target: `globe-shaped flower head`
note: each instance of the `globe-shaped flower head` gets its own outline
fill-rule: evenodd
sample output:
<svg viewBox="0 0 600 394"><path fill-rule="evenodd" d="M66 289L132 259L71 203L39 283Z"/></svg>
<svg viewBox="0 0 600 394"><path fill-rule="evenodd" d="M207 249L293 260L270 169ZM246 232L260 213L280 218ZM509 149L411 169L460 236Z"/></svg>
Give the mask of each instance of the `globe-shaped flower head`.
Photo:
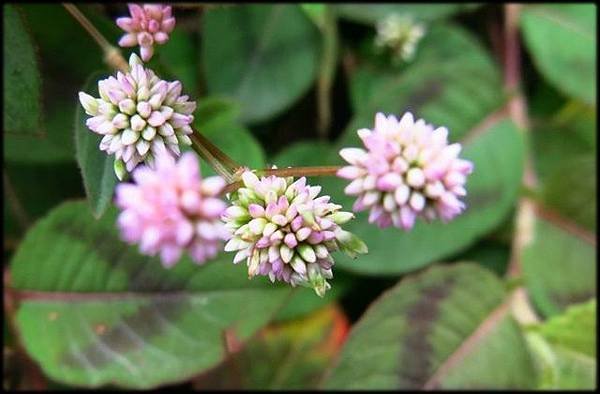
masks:
<svg viewBox="0 0 600 394"><path fill-rule="evenodd" d="M138 243L142 254L155 255L159 252L164 266L169 267L176 263L183 251L187 250L194 261L200 264L213 257L219 252L222 242L230 237L220 218L226 207L226 203L218 198L226 183L222 178L217 176L201 179L198 160L193 152L187 152L176 162L169 154L158 155L155 170L142 165L134 171L133 178L136 183L119 183L116 189L116 205L123 210L117 219L123 239L131 244Z"/></svg>
<svg viewBox="0 0 600 394"><path fill-rule="evenodd" d="M388 48L392 51L395 62L404 61L408 61L412 59L415 53L417 44L425 34L426 30L424 25L416 22L409 16L394 14L390 14L376 23L377 33L375 43L378 48Z"/></svg>
<svg viewBox="0 0 600 394"><path fill-rule="evenodd" d="M100 149L110 154L115 154L115 171L120 180L125 175L124 166L129 173L142 161L153 167L153 157L166 151L175 156L180 154L179 144L192 145L189 136L193 131L190 125L194 118L192 114L197 104L186 95L181 95L182 85L179 81L168 82L158 78L152 70L144 68L138 55L132 54L129 60L130 69L128 73L117 72L116 78L112 76L98 82L99 98L95 98L83 92L79 92L79 99L87 114L93 117L87 118L86 125L94 132L104 136L100 143Z"/></svg>
<svg viewBox="0 0 600 394"><path fill-rule="evenodd" d="M253 172L246 171L242 174L243 186L231 195L232 206L227 209L222 217L233 236L225 246L225 251L237 251L233 262L237 264L246 259L249 276L262 275L268 276L271 281L278 280L288 282L293 286L300 285L312 287L320 297L331 287L326 280L332 278L332 267L334 263L330 253L339 249L354 257L358 253L366 253L367 249L365 244L352 234L341 229L340 225L353 218L353 213L340 211L341 206L330 202L330 196L317 197L322 187L307 185L304 177L297 179L272 176L258 178Z"/></svg>
<svg viewBox="0 0 600 394"><path fill-rule="evenodd" d="M434 128L421 119L415 121L412 114L407 112L399 121L392 115L387 117L380 113L375 114L375 129L359 129L358 134L367 149L355 148L343 148L339 154L351 165L341 168L338 172L338 176L352 181L345 189L345 194L359 196L352 208L356 211L370 209L369 222L376 223L383 228L391 225L408 230L413 227L416 217L422 217L427 220L439 218L443 221L449 221L457 215L466 207L460 199L466 195L465 184L467 175L473 171L473 164L469 161L458 158L462 145L456 143L448 145L447 139L448 131L445 127Z"/></svg>
<svg viewBox="0 0 600 394"><path fill-rule="evenodd" d="M141 58L145 61L149 61L153 55L154 49L154 44L163 44L167 42L169 38L169 34L173 31L175 24L175 19L172 15L172 7L159 4L143 4L142 6L130 3L128 6L131 17L121 17L116 20L117 25L126 32L119 41L119 45L123 47L131 47L139 44Z"/></svg>

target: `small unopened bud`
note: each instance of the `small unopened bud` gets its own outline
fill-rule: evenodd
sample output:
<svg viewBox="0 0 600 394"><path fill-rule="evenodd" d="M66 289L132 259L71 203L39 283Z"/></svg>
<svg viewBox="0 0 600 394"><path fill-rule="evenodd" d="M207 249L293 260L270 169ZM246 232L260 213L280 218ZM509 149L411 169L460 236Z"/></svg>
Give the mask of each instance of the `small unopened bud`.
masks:
<svg viewBox="0 0 600 394"><path fill-rule="evenodd" d="M115 159L113 165L115 174L120 181L123 181L127 173L126 167L124 161L120 159Z"/></svg>

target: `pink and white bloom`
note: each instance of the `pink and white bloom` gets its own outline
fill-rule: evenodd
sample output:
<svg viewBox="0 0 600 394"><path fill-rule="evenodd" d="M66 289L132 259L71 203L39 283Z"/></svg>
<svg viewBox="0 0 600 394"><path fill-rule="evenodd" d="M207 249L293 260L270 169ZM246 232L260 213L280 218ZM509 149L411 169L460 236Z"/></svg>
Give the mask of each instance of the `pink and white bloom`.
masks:
<svg viewBox="0 0 600 394"><path fill-rule="evenodd" d="M119 183L116 189L116 205L122 210L118 217L118 224L123 239L127 242L133 244L139 243L140 253L151 255L159 253L163 264L167 268L173 266L178 260L183 252L187 251L193 260L199 265L216 256L222 246L222 242L230 237L220 218L227 204L218 197L226 184L225 180L218 176L201 179L198 160L193 153L187 152L176 162L174 158L166 154L156 157L156 166L154 170L146 166L139 166L132 175L136 183Z"/></svg>
<svg viewBox="0 0 600 394"><path fill-rule="evenodd" d="M169 34L173 31L175 24L175 19L172 15L172 7L159 4L144 4L141 6L130 2L128 6L131 17L121 17L116 20L116 24L126 32L120 39L118 44L122 47L130 47L139 45L141 58L146 62L150 60L154 51L154 44L163 44L167 42L169 38Z"/></svg>
<svg viewBox="0 0 600 394"><path fill-rule="evenodd" d="M330 196L318 196L321 190L321 186L308 186L304 177L295 181L291 176L287 178L272 176L258 178L252 171L246 171L242 174L243 186L231 195L232 204L222 216L226 227L231 233L232 237L225 246L225 251L237 252L233 260L235 264L245 260L247 264L249 277L260 275L268 276L272 282L276 280L289 283L293 286L300 285L312 287L319 296L323 296L330 287L326 280L333 277L332 268L334 261L330 253L339 249L354 257L357 253L367 253L367 246L354 235L342 229L340 225L354 218L353 213L340 211L341 206L330 202Z"/></svg>
<svg viewBox="0 0 600 394"><path fill-rule="evenodd" d="M186 95L182 95L182 84L178 81L168 82L160 79L152 70L144 68L138 55L132 54L129 59L130 71L125 74L117 72L116 78L112 76L98 82L100 99L79 91L79 99L87 114L91 116L86 122L87 127L94 132L103 136L99 149L115 155L115 171L120 180L124 175L123 167L130 172L142 161L152 167L154 156L167 152L177 157L180 153L179 144L191 145L191 140L188 135L194 133L190 125L194 118L192 114L197 104Z"/></svg>
<svg viewBox="0 0 600 394"><path fill-rule="evenodd" d="M370 210L368 221L382 228L392 225L407 230L412 228L417 217L421 217L428 221L439 218L446 223L464 210L465 204L459 199L466 195L465 185L467 177L473 170L473 162L458 158L462 146L458 143L447 144L448 130L444 127L435 128L421 119L415 121L412 114L408 112L399 120L393 115L387 116L378 112L375 117L375 126L373 130L364 128L357 131L366 148L345 148L340 151L341 157L350 164L338 170L338 176L352 181L345 188L345 194L358 197L353 207L354 211Z"/></svg>

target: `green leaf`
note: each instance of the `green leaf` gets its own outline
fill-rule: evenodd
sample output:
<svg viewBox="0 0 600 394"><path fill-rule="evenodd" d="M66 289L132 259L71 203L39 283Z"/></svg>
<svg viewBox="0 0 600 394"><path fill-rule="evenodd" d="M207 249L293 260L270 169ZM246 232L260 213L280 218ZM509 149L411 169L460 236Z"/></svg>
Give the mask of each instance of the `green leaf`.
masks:
<svg viewBox="0 0 600 394"><path fill-rule="evenodd" d="M166 44L155 47L156 53L151 60L149 66L152 69L162 69L167 73L160 76L164 79L176 79L182 82L184 93L190 95L193 100L197 92L198 79L197 48L190 34L176 28L170 35L168 42Z"/></svg>
<svg viewBox="0 0 600 394"><path fill-rule="evenodd" d="M560 347L552 345L546 341L542 335L533 332L526 335L528 346L534 358L535 365L538 372L538 383L536 389L545 390L558 390L562 389L581 390L593 390L596 386L596 359Z"/></svg>
<svg viewBox="0 0 600 394"><path fill-rule="evenodd" d="M35 40L39 45L40 53L46 72L59 77L56 82L45 79L45 85L50 85L62 95L71 90L76 90L89 74L103 67L108 71L108 67L104 63L102 50L94 40L63 6L59 4L24 4L23 8L31 27ZM103 4L76 4L79 9L110 43L116 44L120 36L124 33L105 12ZM52 21L51 29L47 24Z"/></svg>
<svg viewBox="0 0 600 394"><path fill-rule="evenodd" d="M595 173L596 169L596 143L595 139L596 121L595 110L579 102L571 101L558 111L552 119L541 119L533 129L532 138L535 168L540 180L540 198L544 205L549 207L590 231L596 232L596 191L597 185Z"/></svg>
<svg viewBox="0 0 600 394"><path fill-rule="evenodd" d="M574 159L565 162L556 169L554 173L545 180L542 190L542 198L544 204L557 210L561 215L582 225L589 230L595 232L596 230L596 192L597 188L596 173L596 154L587 154L587 155Z"/></svg>
<svg viewBox="0 0 600 394"><path fill-rule="evenodd" d="M439 19L446 18L454 14L462 11L471 10L479 6L476 4L351 4L353 5L346 4L342 5L335 5L334 8L337 14L341 17L352 21L371 25L391 14L408 15L419 21L434 21Z"/></svg>
<svg viewBox="0 0 600 394"><path fill-rule="evenodd" d="M320 29L324 27L325 22L325 18L326 9L328 5L320 3L301 3L300 6L302 10L313 22L316 26L320 28Z"/></svg>
<svg viewBox="0 0 600 394"><path fill-rule="evenodd" d="M222 338L225 332L243 342L267 322L289 293L288 288L273 285L266 280L247 280L246 267L232 264L230 256L224 254L200 267L185 256L173 269L165 269L158 259L140 255L135 248L121 241L116 230L116 210L112 207L99 221L92 218L83 202L72 202L61 205L38 223L28 234L11 262L12 285L23 299L17 313L17 323L24 345L31 357L39 363L47 375L54 380L77 386L96 387L108 384L140 389L183 380L214 366L225 357Z"/></svg>
<svg viewBox="0 0 600 394"><path fill-rule="evenodd" d="M32 137L46 134L42 126L41 91L41 80L34 45L19 9L13 5L5 5L3 14L4 32L3 44L4 64L3 78L4 84L4 116L3 125L4 133L12 133L18 135L26 135ZM30 143L34 144L35 138L30 138Z"/></svg>
<svg viewBox="0 0 600 394"><path fill-rule="evenodd" d="M302 317L318 309L331 304L342 297L350 291L356 283L358 279L345 273L340 271L336 271L333 279L329 281L332 287L323 297L315 297L314 292L310 293L305 291L294 291L288 302L281 308L273 319L276 323ZM333 269L335 271L335 265Z"/></svg>
<svg viewBox="0 0 600 394"><path fill-rule="evenodd" d="M360 120L360 128L367 122L372 122L376 112L386 112L400 115L409 110L433 124L446 126L450 131L450 138L456 140L460 138L477 125L489 114L499 109L505 102L499 70L477 39L463 29L451 24L438 23L431 28L419 44L414 61L402 73L388 67L384 68L368 62L357 71L358 85L351 89L356 114L348 129L348 133L355 133ZM353 78L351 87L356 84Z"/></svg>
<svg viewBox="0 0 600 394"><path fill-rule="evenodd" d="M209 93L229 96L239 101L242 106L242 120L246 123L254 123L263 121L287 109L309 89L316 76L319 47L319 35L317 29L296 5L247 5L243 6L213 9L203 15L202 38L202 59Z"/></svg>
<svg viewBox="0 0 600 394"><path fill-rule="evenodd" d="M339 349L349 327L348 321L337 306L331 305L300 319L266 327L240 352L235 354L218 368L194 381L194 389L199 390L233 390L273 390L282 389L293 390L314 388Z"/></svg>
<svg viewBox="0 0 600 394"><path fill-rule="evenodd" d="M21 8L31 30L33 39L39 46L40 63L44 78L43 89L44 117L43 127L25 135L12 135L5 139L5 156L9 161L23 163L34 163L46 165L58 162L75 161L75 141L73 137L73 121L76 109L73 104L77 101L77 93L86 78L90 73L103 67L102 53L96 44L61 4L22 4ZM81 5L80 8L109 41L115 42L119 28L96 9L102 5L93 6ZM47 21L52 20L52 28L48 28Z"/></svg>
<svg viewBox="0 0 600 394"><path fill-rule="evenodd" d="M543 323L529 328L530 332L527 337L529 345L536 359L536 364L540 372L540 380L539 389L591 389L595 387L596 373L596 300L594 299L588 302L571 306L563 314L555 316Z"/></svg>
<svg viewBox="0 0 600 394"><path fill-rule="evenodd" d="M280 168L291 166L311 166L324 165L323 160L327 158L332 151L332 145L316 140L314 141L303 141L295 143L280 152L273 159L272 163L276 165Z"/></svg>
<svg viewBox="0 0 600 394"><path fill-rule="evenodd" d="M530 244L525 247L521 256L525 285L536 308L545 316L550 316L558 314L570 304L585 301L594 296L596 292L596 249L593 240L586 240L576 233L572 232L555 218L551 221L541 217L536 217L533 224L533 238Z"/></svg>
<svg viewBox="0 0 600 394"><path fill-rule="evenodd" d="M545 78L552 83L565 94L582 99L588 104L595 105L596 101L596 7L592 4L545 4L541 5L525 5L522 10L520 21L525 43L532 56L535 65Z"/></svg>
<svg viewBox="0 0 600 394"><path fill-rule="evenodd" d="M353 327L336 364L322 387L326 389L385 389L389 390L410 389L485 389L532 388L535 372L522 335L517 324L510 315L503 284L490 271L473 264L461 263L451 266L438 266L403 280L374 302L360 320Z"/></svg>
<svg viewBox="0 0 600 394"><path fill-rule="evenodd" d="M109 155L99 149L101 136L91 131L86 125L87 116L79 101L75 97L76 112L74 125L75 129L76 155L77 161L80 168L86 193L92 212L96 218L101 217L108 207L111 201L116 184L118 180L113 170L114 159L114 155ZM83 91L95 97L99 97L97 89L97 81L105 76L99 72L93 74L89 77L82 90Z"/></svg>
<svg viewBox="0 0 600 394"><path fill-rule="evenodd" d="M543 323L532 328L532 330L541 334L550 343L554 345L563 347L596 358L596 300L595 298L587 302L573 305L567 308L563 314L554 316Z"/></svg>
<svg viewBox="0 0 600 394"><path fill-rule="evenodd" d="M485 267L499 276L504 276L508 266L510 255L510 247L500 242L485 239L479 242L473 247L462 253L453 260L472 261L476 262Z"/></svg>

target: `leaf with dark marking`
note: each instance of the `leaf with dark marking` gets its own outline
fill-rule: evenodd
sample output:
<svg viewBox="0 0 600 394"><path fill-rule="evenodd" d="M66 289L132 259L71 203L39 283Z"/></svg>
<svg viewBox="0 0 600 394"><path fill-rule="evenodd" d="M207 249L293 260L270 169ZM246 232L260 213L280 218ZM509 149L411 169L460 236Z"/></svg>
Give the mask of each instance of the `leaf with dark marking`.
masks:
<svg viewBox="0 0 600 394"><path fill-rule="evenodd" d="M403 280L373 303L352 329L336 364L324 381L321 388L346 390L357 389L484 389L531 388L535 371L523 337L516 323L510 315L504 286L491 272L472 263L460 263L452 266L438 266Z"/></svg>
<svg viewBox="0 0 600 394"><path fill-rule="evenodd" d="M525 284L535 306L539 312L545 316L552 316L558 314L571 304L587 301L596 295L596 247L594 238L590 239L575 232L569 227L564 227L559 217L540 217L541 212L534 220L531 237L531 243L524 248L521 257Z"/></svg>
<svg viewBox="0 0 600 394"><path fill-rule="evenodd" d="M199 267L186 256L174 267L166 270L157 258L144 256L120 240L116 230L116 209L110 208L101 220L93 220L83 201L62 204L37 223L22 242L11 263L12 287L21 304L17 313L17 324L27 351L51 379L76 386L97 387L109 384L140 389L184 380L219 363L226 353L221 339L224 331L229 331L242 341L246 341L273 316L289 294L289 288L273 285L263 278L248 280L245 266L231 264L231 257L223 254Z"/></svg>

